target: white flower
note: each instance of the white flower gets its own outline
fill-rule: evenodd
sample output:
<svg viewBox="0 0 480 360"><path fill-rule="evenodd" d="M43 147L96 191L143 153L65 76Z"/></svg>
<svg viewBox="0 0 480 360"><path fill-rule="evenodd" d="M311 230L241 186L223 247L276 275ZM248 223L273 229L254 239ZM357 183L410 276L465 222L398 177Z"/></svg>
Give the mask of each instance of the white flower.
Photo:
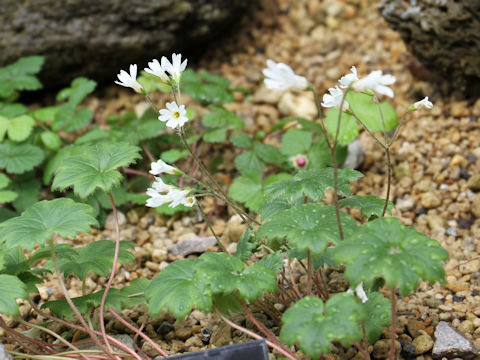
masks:
<svg viewBox="0 0 480 360"><path fill-rule="evenodd" d="M308 82L306 78L301 76L296 75L291 68L287 65L283 63L275 63L273 60L269 59L266 61L268 68L263 69L263 73L266 77L264 80L266 87L270 89L277 90L289 89L290 88L294 90L304 90L308 87Z"/></svg>
<svg viewBox="0 0 480 360"><path fill-rule="evenodd" d="M158 118L161 121L166 122L166 126L173 128L181 127L189 120L186 116L186 110L184 105L178 106L175 101L168 103L167 101L166 105L167 109L162 109L159 111L160 115Z"/></svg>
<svg viewBox="0 0 480 360"><path fill-rule="evenodd" d="M358 78L357 74L357 70L355 66L352 66L350 70L351 70L351 73L344 76L340 78L339 82L341 88L348 88L349 84L360 79Z"/></svg>
<svg viewBox="0 0 480 360"><path fill-rule="evenodd" d="M192 207L194 204L195 206L196 200L194 196L188 196L190 197L186 197L184 202L182 204L187 207Z"/></svg>
<svg viewBox="0 0 480 360"><path fill-rule="evenodd" d="M151 170L148 172L153 175L159 175L163 173L172 174L170 175L175 175L179 173L178 169L174 167L169 165L160 159L156 162L152 162L151 165Z"/></svg>
<svg viewBox="0 0 480 360"><path fill-rule="evenodd" d="M190 190L172 189L172 190L168 192L167 196L168 196L171 203L169 205L170 208L173 208L181 204L186 205L184 204L188 204L189 207L193 206L194 202L194 201L190 204L188 200L187 201L187 196L190 192Z"/></svg>
<svg viewBox="0 0 480 360"><path fill-rule="evenodd" d="M135 91L138 93L141 93L143 89L142 85L136 80L137 74L137 66L136 64L132 64L131 66L130 64L130 74L125 71L126 70L121 70L119 74L117 74L117 76L120 81L115 81L116 84L126 87L130 87Z"/></svg>
<svg viewBox="0 0 480 360"><path fill-rule="evenodd" d="M355 291L354 292L351 288L347 290L347 294L348 293L352 295L355 293L358 298L364 303L368 301L368 298L363 288L363 282L361 282L355 289Z"/></svg>
<svg viewBox="0 0 480 360"><path fill-rule="evenodd" d="M329 88L329 90L330 94L324 94L323 97L323 102L320 104L325 107L340 107L343 97L343 91L337 86L334 88ZM349 106L348 102L344 100L343 102L342 111L346 111L349 107Z"/></svg>
<svg viewBox="0 0 480 360"><path fill-rule="evenodd" d="M168 82L169 78L169 76L165 73L165 69L161 67L160 63L157 59L153 59L152 62L147 63L149 67L144 69L146 72L154 75L158 77L164 82Z"/></svg>
<svg viewBox="0 0 480 360"><path fill-rule="evenodd" d="M147 188L147 195L151 196L151 198L147 199L146 204L147 207L153 207L153 208L161 206L169 202L170 202L170 198L168 195L164 195L160 194L156 191L153 189L149 188L148 190Z"/></svg>
<svg viewBox="0 0 480 360"><path fill-rule="evenodd" d="M428 100L428 96L426 97L420 101L416 102L411 106L410 106L409 110L412 111L423 109L432 109L433 107L433 103Z"/></svg>
<svg viewBox="0 0 480 360"><path fill-rule="evenodd" d="M152 187L147 189L146 194L151 197L146 201L146 206L151 207L157 207L169 203L169 207L173 208L181 204L188 207L192 207L196 202L195 196L188 196L192 190L188 189L181 189L172 185L165 184L161 178L155 177L156 181L152 185Z"/></svg>
<svg viewBox="0 0 480 360"><path fill-rule="evenodd" d="M185 69L187 64L187 59L184 60L182 64L181 59L181 54L174 54L176 53L172 54L172 64L164 55L161 59L161 67L164 71L168 72L173 79L177 82L180 80L181 74Z"/></svg>
<svg viewBox="0 0 480 360"><path fill-rule="evenodd" d="M373 91L393 98L394 96L393 90L386 86L393 84L396 80L394 76L387 74L388 75L383 75L381 70L377 70L370 73L370 74L363 78L357 81L353 82L352 86L353 90L360 91L364 91L368 89Z"/></svg>
<svg viewBox="0 0 480 360"><path fill-rule="evenodd" d="M152 185L153 189L158 192L160 193L164 193L169 191L174 188L172 185L166 184L163 181L160 177L155 177L155 181L156 180Z"/></svg>

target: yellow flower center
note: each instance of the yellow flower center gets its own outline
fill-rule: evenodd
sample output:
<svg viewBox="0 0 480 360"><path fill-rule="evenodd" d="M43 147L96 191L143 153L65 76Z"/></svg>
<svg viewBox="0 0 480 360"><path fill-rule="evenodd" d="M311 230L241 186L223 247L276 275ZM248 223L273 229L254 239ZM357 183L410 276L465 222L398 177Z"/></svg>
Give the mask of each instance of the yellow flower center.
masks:
<svg viewBox="0 0 480 360"><path fill-rule="evenodd" d="M178 111L174 111L176 112L173 112L173 117L177 119L180 118L181 115L180 114Z"/></svg>

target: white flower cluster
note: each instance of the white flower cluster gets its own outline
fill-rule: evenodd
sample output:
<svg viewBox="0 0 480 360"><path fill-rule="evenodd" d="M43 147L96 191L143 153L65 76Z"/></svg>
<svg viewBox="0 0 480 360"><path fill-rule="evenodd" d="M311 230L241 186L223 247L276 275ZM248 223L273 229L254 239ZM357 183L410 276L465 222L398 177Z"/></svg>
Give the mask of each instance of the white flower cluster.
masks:
<svg viewBox="0 0 480 360"><path fill-rule="evenodd" d="M162 57L160 63L156 58L147 64L149 67L144 69L146 72L158 77L164 82L178 85L181 77L181 73L186 69L187 63L187 58L182 63L181 58L181 54L172 54L172 63L164 56ZM179 105L174 101L166 104L166 109L162 109L159 111L160 115L158 119L163 122L166 122L166 126L174 129L177 128L181 128L188 120L186 113L185 105ZM122 69L117 76L119 80L114 82L125 87L129 87L138 93L143 93L144 91L143 87L137 80L137 64L133 65L130 65L130 74L123 70Z"/></svg>
<svg viewBox="0 0 480 360"><path fill-rule="evenodd" d="M355 295L364 303L368 301L368 298L363 288L363 282L362 282L354 289L356 290L352 290L350 287L347 291L347 293L351 295Z"/></svg>
<svg viewBox="0 0 480 360"><path fill-rule="evenodd" d="M264 83L268 89L277 90L291 89L300 91L305 90L308 86L308 82L305 77L296 75L291 68L287 65L283 63L277 63L270 59L266 60L267 68L263 69L263 73L265 76Z"/></svg>
<svg viewBox="0 0 480 360"><path fill-rule="evenodd" d="M189 196L191 189L181 189L172 185L165 184L160 177L155 177L155 181L152 185L152 187L147 189L146 194L151 197L146 202L146 206L151 207L157 207L169 203L169 207L173 208L179 205L183 205L191 208L196 202L195 196ZM158 162L152 162L150 173L154 175L158 175L165 173L175 175L183 174L180 170L167 164L161 160L156 161Z"/></svg>

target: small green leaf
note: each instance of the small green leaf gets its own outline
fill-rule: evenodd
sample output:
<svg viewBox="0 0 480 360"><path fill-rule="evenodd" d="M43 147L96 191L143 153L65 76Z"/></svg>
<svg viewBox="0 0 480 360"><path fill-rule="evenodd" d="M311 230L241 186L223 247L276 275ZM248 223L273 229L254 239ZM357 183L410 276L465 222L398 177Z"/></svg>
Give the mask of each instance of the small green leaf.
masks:
<svg viewBox="0 0 480 360"><path fill-rule="evenodd" d="M5 169L9 173L20 174L32 169L43 161L44 157L43 151L38 146L27 144L17 144L10 142L6 142L0 145L0 168Z"/></svg>
<svg viewBox="0 0 480 360"><path fill-rule="evenodd" d="M75 249L78 254L74 259L59 257L59 263L61 271L67 276L71 274L75 274L83 281L90 271L98 275L106 277L109 275L113 262L115 247L115 242L111 240L100 240L98 241L92 242L84 247ZM120 248L118 258L118 263L123 264L132 263L135 259L132 253L127 249L133 249L134 246L132 242L122 241L120 244Z"/></svg>
<svg viewBox="0 0 480 360"><path fill-rule="evenodd" d="M22 115L11 119L8 128L8 134L9 138L13 141L20 142L24 140L32 133L33 127L35 123L33 118L27 115Z"/></svg>
<svg viewBox="0 0 480 360"><path fill-rule="evenodd" d="M300 154L306 154L311 145L312 141L312 136L311 132L303 130L297 129L293 129L288 131L283 135L280 150L284 155L288 156L292 156Z"/></svg>
<svg viewBox="0 0 480 360"><path fill-rule="evenodd" d="M226 295L236 292L243 299L250 302L262 297L265 292L274 292L276 289L276 274L271 270L257 263L245 268L243 262L237 258L224 253L205 253L200 256L198 264L196 268L199 277L207 284L209 284L213 294Z"/></svg>
<svg viewBox="0 0 480 360"><path fill-rule="evenodd" d="M45 59L43 56L27 56L21 58L16 62L10 65L9 66L14 74L34 74L38 73L41 69L44 63Z"/></svg>
<svg viewBox="0 0 480 360"><path fill-rule="evenodd" d="M257 173L245 173L243 176L237 177L231 185L228 192L230 197L234 200L246 204L244 205L253 211L257 211L259 207L260 207L264 200L262 188L262 182L261 175Z"/></svg>
<svg viewBox="0 0 480 360"><path fill-rule="evenodd" d="M56 111L54 120L52 124L52 129L55 131L62 129L65 131L71 131L79 129L85 126L89 123L93 116L93 112L88 108L83 108L77 111L75 109L70 103L66 103L60 106L59 106L57 111Z"/></svg>
<svg viewBox="0 0 480 360"><path fill-rule="evenodd" d="M280 340L290 345L297 343L302 350L314 359L318 359L322 355L331 351L330 347L333 340L342 343L345 347L362 338L362 330L360 322L366 317L362 307L353 296L344 293L340 293L332 296L327 302L325 306L322 300L315 297L307 296L300 300L283 314L282 319L284 323L280 333Z"/></svg>
<svg viewBox="0 0 480 360"><path fill-rule="evenodd" d="M373 292L368 294L368 300L363 306L368 317L366 318L364 323L368 342L372 344L379 338L384 328L391 325L391 301L378 292Z"/></svg>
<svg viewBox="0 0 480 360"><path fill-rule="evenodd" d="M3 117L11 118L19 116L28 113L28 108L25 106L21 104L17 103L12 104L6 103L0 103L0 116L5 116Z"/></svg>
<svg viewBox="0 0 480 360"><path fill-rule="evenodd" d="M164 161L168 163L174 163L179 160L183 158L187 158L189 154L188 150L182 149L170 149L172 150L163 151L160 158Z"/></svg>
<svg viewBox="0 0 480 360"><path fill-rule="evenodd" d="M384 205L385 207L385 200L378 197L369 195L363 196L356 195L343 199L338 202L341 207L346 207L360 209L362 215L366 217L370 217L374 215L378 217L382 216ZM394 206L393 203L389 201L387 207L386 213L392 214L390 213Z"/></svg>
<svg viewBox="0 0 480 360"><path fill-rule="evenodd" d="M338 144L345 146L352 142L357 137L359 133L357 121L352 115L342 112L339 134L338 135ZM336 108L331 108L327 113L325 119L327 130L332 137L335 137L336 133L339 114L339 110Z"/></svg>
<svg viewBox="0 0 480 360"><path fill-rule="evenodd" d="M62 148L51 158L48 161L43 174L43 180L44 184L48 184L59 167L66 159L72 156L77 152L82 154L82 146L77 146L70 145Z"/></svg>
<svg viewBox="0 0 480 360"><path fill-rule="evenodd" d="M18 194L18 198L14 200L13 205L14 207L19 213L22 212L34 204L39 201L39 194L41 187L40 181L31 174L31 177L27 176L23 179L17 176L15 183L10 187Z"/></svg>
<svg viewBox="0 0 480 360"><path fill-rule="evenodd" d="M428 282L444 281L445 273L442 261L448 259L448 254L437 241L430 239L424 234L417 231L412 227L405 226L396 218L378 218L357 228L356 232L347 235L344 241L339 244L333 254L337 262L341 262L347 265L345 273L345 277L350 280L353 287L364 281L367 286L371 287L375 278L384 278L388 288L398 287L403 297L416 288L420 278Z"/></svg>
<svg viewBox="0 0 480 360"><path fill-rule="evenodd" d="M48 107L45 107L34 111L33 113L33 117L43 122L53 121L56 112L58 108L58 106L52 106Z"/></svg>
<svg viewBox="0 0 480 360"><path fill-rule="evenodd" d="M10 190L0 190L0 204L8 203L14 201L18 196L19 195L15 192Z"/></svg>
<svg viewBox="0 0 480 360"><path fill-rule="evenodd" d="M7 187L11 182L10 178L5 174L4 173L0 173L0 189L3 189Z"/></svg>
<svg viewBox="0 0 480 360"><path fill-rule="evenodd" d="M285 160L281 153L279 151L277 147L270 145L259 143L255 143L254 146L254 150L258 157L262 160L268 163L280 163L284 161Z"/></svg>
<svg viewBox="0 0 480 360"><path fill-rule="evenodd" d="M181 82L181 87L182 91L186 92L196 100L202 103L216 103L214 104L228 103L234 100L233 94L229 88L229 81L225 79L220 80L218 76L212 75L205 72L201 72L197 75L193 70L187 69L182 73Z"/></svg>
<svg viewBox="0 0 480 360"><path fill-rule="evenodd" d="M0 274L0 292L2 295L0 298L0 311L3 315L12 316L19 316L18 307L16 300L20 298L25 300L28 296L25 284L17 277L12 275Z"/></svg>
<svg viewBox="0 0 480 360"><path fill-rule="evenodd" d="M93 92L96 86L96 82L86 78L80 77L73 80L71 85L71 89L69 97L69 103L74 107L78 106L85 98L89 93Z"/></svg>
<svg viewBox="0 0 480 360"><path fill-rule="evenodd" d="M315 201L323 201L325 190L334 188L334 175L332 167L331 168L317 169L303 170L296 174L293 179L275 182L267 187L265 193L272 200L276 198L283 198L290 202L294 201L305 196L309 197ZM360 172L348 168L344 169L338 169L338 193L348 196L352 194L349 186L350 182L363 176Z"/></svg>
<svg viewBox="0 0 480 360"><path fill-rule="evenodd" d="M313 255L320 255L326 248L329 243L337 244L340 240L335 209L332 205L310 204L301 204L285 210L279 211L258 229L257 235L260 237L265 237L269 239L286 237L291 245L301 253L310 250ZM341 221L344 234L348 233L355 232L357 227L354 219L341 212Z"/></svg>
<svg viewBox="0 0 480 360"><path fill-rule="evenodd" d="M75 194L84 199L91 194L98 188L102 189L106 192L110 192L113 186L118 186L123 175L116 168L129 165L136 159L140 157L139 152L140 148L124 143L113 144L107 143L101 143L90 147L86 147L84 152L80 154L76 154L64 160L59 167L51 188L63 190L68 187L73 186Z"/></svg>
<svg viewBox="0 0 480 360"><path fill-rule="evenodd" d="M261 173L265 167L265 163L259 158L255 152L251 150L247 150L236 157L234 161L236 167L240 172L245 173L251 172L256 173Z"/></svg>
<svg viewBox="0 0 480 360"><path fill-rule="evenodd" d="M41 140L45 146L47 148L50 150L55 151L59 150L62 144L61 138L54 132L50 131L45 131L40 134L40 136Z"/></svg>
<svg viewBox="0 0 480 360"><path fill-rule="evenodd" d="M206 132L204 133L203 138L206 142L213 143L217 143L225 141L225 140L227 136L227 129L225 128L217 128L219 129L214 129Z"/></svg>
<svg viewBox="0 0 480 360"><path fill-rule="evenodd" d="M8 247L18 246L22 246L27 250L31 250L37 243L42 244L54 234L56 233L63 236L73 236L80 232L90 232L90 226L98 223L92 215L92 208L88 205L76 203L72 200L63 198L48 201L45 200L37 203L25 211L21 216L10 219L0 224L0 241L5 241Z"/></svg>
<svg viewBox="0 0 480 360"><path fill-rule="evenodd" d="M160 274L153 278L151 282L145 291L145 295L148 302L149 314L154 315L158 314L163 311L167 311L176 316L180 321L195 308L206 313L212 311L211 295L207 285L196 277L196 267L199 261L198 259L186 259L175 261L165 268Z"/></svg>
<svg viewBox="0 0 480 360"><path fill-rule="evenodd" d="M392 131L398 124L397 116L395 111L389 103L385 102L380 103L380 108L382 113L381 117L377 104L372 101L372 96L366 94L351 92L347 96L350 107L368 129L373 132L383 132L384 127L382 121L382 115L386 131Z"/></svg>
<svg viewBox="0 0 480 360"><path fill-rule="evenodd" d="M279 274L284 265L283 260L284 256L282 252L274 252L276 253L269 254L262 258L258 263L258 264L263 266L269 269L274 272L274 273Z"/></svg>
<svg viewBox="0 0 480 360"><path fill-rule="evenodd" d="M247 148L252 148L254 144L253 140L246 134L244 133L235 133L230 136L230 140L235 146Z"/></svg>
<svg viewBox="0 0 480 360"><path fill-rule="evenodd" d="M249 228L247 228L247 229L241 237L239 241L238 242L237 249L234 255L236 257L242 261L248 260L247 259L252 255L252 251L256 246L254 243L255 237L255 233Z"/></svg>

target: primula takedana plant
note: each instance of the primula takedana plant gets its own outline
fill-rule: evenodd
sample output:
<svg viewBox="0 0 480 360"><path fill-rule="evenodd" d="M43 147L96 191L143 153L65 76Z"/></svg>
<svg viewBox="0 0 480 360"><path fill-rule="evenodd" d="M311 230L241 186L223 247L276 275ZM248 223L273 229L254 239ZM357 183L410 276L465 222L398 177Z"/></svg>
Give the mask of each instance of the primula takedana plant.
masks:
<svg viewBox="0 0 480 360"><path fill-rule="evenodd" d="M44 319L60 322L89 335L105 358L115 358L118 350L135 359L141 358L137 353L108 334L105 327L105 312L134 332L165 358L169 355L140 329L124 320L119 312L127 307L143 305L152 317L166 310L181 321L195 309L214 313L229 325L253 338L262 339L285 358L299 360L298 349L313 359L331 359L332 341L345 347L354 346L365 359L369 359L368 346L379 338L384 328L391 326L390 360L394 360L397 293L403 296L416 289L420 281L445 281L443 263L448 253L435 241L391 216L393 205L390 201L392 144L406 115L412 111L432 108L433 104L426 98L410 106L400 120L389 103L379 101L379 96L393 97L395 77L377 70L360 79L355 66L321 99L315 87L285 64L268 60L264 71L266 87L273 90L313 91L319 116L313 122L299 117L282 120L279 126L294 122L299 126L283 133L280 148L263 143L264 134L258 133L253 137L241 131L244 123L237 116L219 105L232 100L227 80L211 74L189 72L180 54L173 54L171 62L165 57L153 60L137 80L137 65L130 65L130 72L120 71L117 83L145 96L154 109L153 121L166 129L163 135L185 148L163 153L160 160L147 151L151 164L149 174L132 169L128 172L149 178L144 201L147 207L195 208L205 221L222 251L205 253L198 257L174 261L152 279L136 279L121 289L111 288L118 266L134 261L131 242L121 242L114 191L122 182L121 170L140 160L140 141L107 142L97 141L113 135L96 128L79 138L79 144L55 157L52 188L61 191L72 187L76 198L85 202L94 194L104 193L113 209L116 228L115 241L101 240L78 249L55 241L59 236L71 238L97 224L92 206L66 198L40 201L21 214L0 224L0 286L3 296L0 311L3 315L18 317L17 299L25 299ZM349 185L364 175L355 170L340 167L346 146L358 136L360 127L367 132L384 151L386 160L386 198L353 195ZM207 143L223 142L229 132L231 143L244 150L234 160L240 173L228 190L217 179L200 157L195 144L201 138ZM248 225L233 255L229 254L202 209L202 197L213 196L231 208ZM39 308L30 297L45 272L56 273L65 299L46 302ZM89 272L107 277L105 289L75 297L69 295L64 277L75 276L85 284ZM27 351L51 355L57 352L48 343L18 335L0 317L0 326ZM180 101L181 90L203 103L214 103L201 123L209 129L198 135L194 114ZM334 269L342 272L350 287L334 294L328 286L327 271ZM152 89L170 89L172 101L157 107L149 95ZM269 329L251 313L252 306L263 310L277 326ZM232 321L231 313L243 313L259 331L255 332ZM194 162L199 172L190 174L180 165L169 164L186 157ZM89 357L72 343L48 330L78 357ZM296 284L294 271L304 271L306 284ZM350 209L360 209L362 221L350 217ZM9 177L0 179L3 190L10 187ZM264 168L283 170L263 177ZM286 310L281 314L273 304L282 304ZM252 212L247 212L237 201L241 201ZM47 331L41 324L36 329ZM24 249L32 253L25 257ZM324 117L322 106L328 110Z"/></svg>

